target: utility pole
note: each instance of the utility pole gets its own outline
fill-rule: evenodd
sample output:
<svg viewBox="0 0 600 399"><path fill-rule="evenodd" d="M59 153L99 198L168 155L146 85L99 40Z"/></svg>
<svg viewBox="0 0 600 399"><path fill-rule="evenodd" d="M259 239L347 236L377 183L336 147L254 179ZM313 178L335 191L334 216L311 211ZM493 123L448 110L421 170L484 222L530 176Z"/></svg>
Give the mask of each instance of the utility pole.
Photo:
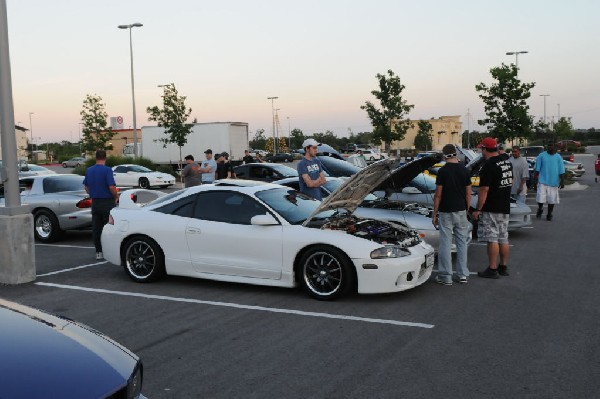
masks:
<svg viewBox="0 0 600 399"><path fill-rule="evenodd" d="M271 100L272 104L272 132L273 136L274 144L273 150L274 154L277 153L277 144L275 138L275 117L274 104L274 100L279 98L277 96L273 96L271 97L267 97L268 100Z"/></svg>
<svg viewBox="0 0 600 399"><path fill-rule="evenodd" d="M468 149L472 148L470 146L471 142L470 137L470 121L471 117L470 113L470 109L468 109L467 112L467 133L468 145Z"/></svg>

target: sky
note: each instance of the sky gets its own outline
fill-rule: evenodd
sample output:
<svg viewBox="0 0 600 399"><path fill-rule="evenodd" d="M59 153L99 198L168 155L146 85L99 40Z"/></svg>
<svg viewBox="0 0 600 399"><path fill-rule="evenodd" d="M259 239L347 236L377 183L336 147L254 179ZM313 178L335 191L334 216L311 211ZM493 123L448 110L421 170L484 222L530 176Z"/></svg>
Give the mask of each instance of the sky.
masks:
<svg viewBox="0 0 600 399"><path fill-rule="evenodd" d="M306 135L331 130L338 136L372 130L367 114L359 106L374 100L370 91L377 89L376 74L392 69L406 87L402 96L415 107L408 116L414 120L449 115L462 115L463 128L480 129L476 121L484 117L483 104L474 88L479 82L492 83L489 71L493 67L516 62L506 51L529 51L518 58L519 76L523 82L537 82L528 104L536 120L544 116L544 97L547 117L571 117L575 128L600 127L600 1L594 0L555 2L532 0L477 1L391 0L346 1L330 0L275 0L168 1L146 0L7 0L9 41L15 121L25 128L32 128L35 143L64 140L78 141L81 105L87 93L102 96L109 116L123 116L125 128L132 126L132 110L129 31L118 29L117 25L139 22L145 26L132 29L137 127L148 126L147 106L161 105L161 84L174 83L199 122L233 121L248 122L251 133L259 129L272 133L272 103L267 97L279 97L274 101L284 134L297 127Z"/></svg>

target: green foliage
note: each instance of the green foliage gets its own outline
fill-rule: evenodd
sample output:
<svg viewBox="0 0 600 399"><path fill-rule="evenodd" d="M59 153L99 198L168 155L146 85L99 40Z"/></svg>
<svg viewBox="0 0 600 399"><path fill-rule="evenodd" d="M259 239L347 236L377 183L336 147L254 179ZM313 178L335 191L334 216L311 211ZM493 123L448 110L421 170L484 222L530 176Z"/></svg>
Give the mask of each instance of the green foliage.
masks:
<svg viewBox="0 0 600 399"><path fill-rule="evenodd" d="M563 140L570 139L574 136L574 132L573 127L571 122L571 118L561 117L558 122L554 125L554 129L556 136L559 140Z"/></svg>
<svg viewBox="0 0 600 399"><path fill-rule="evenodd" d="M257 129L255 133L254 138L253 140L250 140L249 144L250 148L257 149L259 149L266 150L267 140L264 133L264 129Z"/></svg>
<svg viewBox="0 0 600 399"><path fill-rule="evenodd" d="M420 120L418 123L418 131L415 137L414 143L416 150L422 150L426 151L432 149L432 131L433 129L431 123L425 120Z"/></svg>
<svg viewBox="0 0 600 399"><path fill-rule="evenodd" d="M192 110L191 108L186 108L185 102L186 96L179 96L174 84L164 86L164 92L162 96L163 102L163 107L162 109L157 106L151 107L147 107L147 111L150 115L148 120L157 122L159 127L165 127L165 137L158 139L165 148L170 142L176 144L180 149L180 162L181 160L181 149L187 142L187 136L192 132L192 125L187 123L187 121Z"/></svg>
<svg viewBox="0 0 600 399"><path fill-rule="evenodd" d="M170 167L157 167L150 159L141 157L136 158L119 156L111 155L107 157L105 165L112 168L112 167L123 164L135 164L140 165L152 170L157 170L166 173L173 174L173 169ZM86 169L92 166L97 162L94 158L87 158L84 165L74 168L73 172L74 174L85 175Z"/></svg>
<svg viewBox="0 0 600 399"><path fill-rule="evenodd" d="M489 134L476 131L471 131L465 130L462 135L462 147L467 148L476 148L481 142Z"/></svg>
<svg viewBox="0 0 600 399"><path fill-rule="evenodd" d="M303 141L304 143L305 137L302 130L297 128L294 128L290 133L291 139L291 143L290 147L293 149L297 149L301 148Z"/></svg>
<svg viewBox="0 0 600 399"><path fill-rule="evenodd" d="M92 152L98 149L112 149L112 145L108 144L115 134L110 127L107 127L107 121L108 115L105 110L105 106L100 96L87 94L83 102L83 108L80 114L82 118L83 125L82 132L83 136L82 140L83 150Z"/></svg>
<svg viewBox="0 0 600 399"><path fill-rule="evenodd" d="M337 147L338 143L337 145L338 140L336 136L335 136L333 132L328 130L324 133L320 132L318 133L314 133L312 136L318 143L325 144L329 145L333 147Z"/></svg>
<svg viewBox="0 0 600 399"><path fill-rule="evenodd" d="M406 88L401 83L400 78L394 74L393 70L388 70L387 75L377 74L376 77L379 83L379 90L374 90L371 92L379 102L381 109L377 108L374 104L368 101L360 108L366 111L373 127L374 127L372 139L373 143L378 144L382 142L385 144L385 150L389 153L391 142L403 140L407 130L413 126L408 118L404 118L414 106L409 104L401 97L402 91Z"/></svg>
<svg viewBox="0 0 600 399"><path fill-rule="evenodd" d="M522 83L518 78L516 66L503 64L499 67L495 67L490 70L491 76L496 82L489 86L484 83L477 84L475 88L484 103L486 118L478 121L479 125L486 126L490 136L497 138L500 142L504 142L519 138L529 137L533 128L533 118L529 114L529 107L525 101L531 96L530 90L535 87L535 82L529 83Z"/></svg>

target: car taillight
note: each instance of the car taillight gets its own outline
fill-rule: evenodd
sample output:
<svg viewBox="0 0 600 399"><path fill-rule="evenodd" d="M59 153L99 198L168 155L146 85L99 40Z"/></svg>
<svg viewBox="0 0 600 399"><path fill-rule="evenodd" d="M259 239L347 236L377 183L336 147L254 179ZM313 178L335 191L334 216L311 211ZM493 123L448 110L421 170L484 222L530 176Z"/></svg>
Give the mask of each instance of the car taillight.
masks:
<svg viewBox="0 0 600 399"><path fill-rule="evenodd" d="M132 202L137 203L137 194L132 194L131 193L130 198L132 201Z"/></svg>
<svg viewBox="0 0 600 399"><path fill-rule="evenodd" d="M81 200L76 204L76 207L81 208L90 208L92 205L92 199L90 198L86 198Z"/></svg>
<svg viewBox="0 0 600 399"><path fill-rule="evenodd" d="M113 225L114 225L114 220L112 216L113 215L109 215L108 224Z"/></svg>

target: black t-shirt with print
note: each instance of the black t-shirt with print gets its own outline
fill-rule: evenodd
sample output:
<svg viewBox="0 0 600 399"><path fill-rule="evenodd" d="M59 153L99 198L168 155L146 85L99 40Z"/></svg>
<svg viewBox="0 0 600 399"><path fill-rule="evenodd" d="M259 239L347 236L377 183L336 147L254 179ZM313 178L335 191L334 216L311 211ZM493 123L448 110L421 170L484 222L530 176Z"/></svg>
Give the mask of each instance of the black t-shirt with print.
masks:
<svg viewBox="0 0 600 399"><path fill-rule="evenodd" d="M481 211L496 213L510 214L510 196L512 185L513 176L512 171L512 165L509 160L504 159L500 156L496 156L487 160L484 164L480 172L480 187L487 186L489 189L486 200Z"/></svg>
<svg viewBox="0 0 600 399"><path fill-rule="evenodd" d="M455 163L447 163L439 169L436 179L436 185L442 185L442 194L439 207L439 212L455 212L467 210L466 199L466 194L465 187L471 185L471 182L468 170L461 164Z"/></svg>

